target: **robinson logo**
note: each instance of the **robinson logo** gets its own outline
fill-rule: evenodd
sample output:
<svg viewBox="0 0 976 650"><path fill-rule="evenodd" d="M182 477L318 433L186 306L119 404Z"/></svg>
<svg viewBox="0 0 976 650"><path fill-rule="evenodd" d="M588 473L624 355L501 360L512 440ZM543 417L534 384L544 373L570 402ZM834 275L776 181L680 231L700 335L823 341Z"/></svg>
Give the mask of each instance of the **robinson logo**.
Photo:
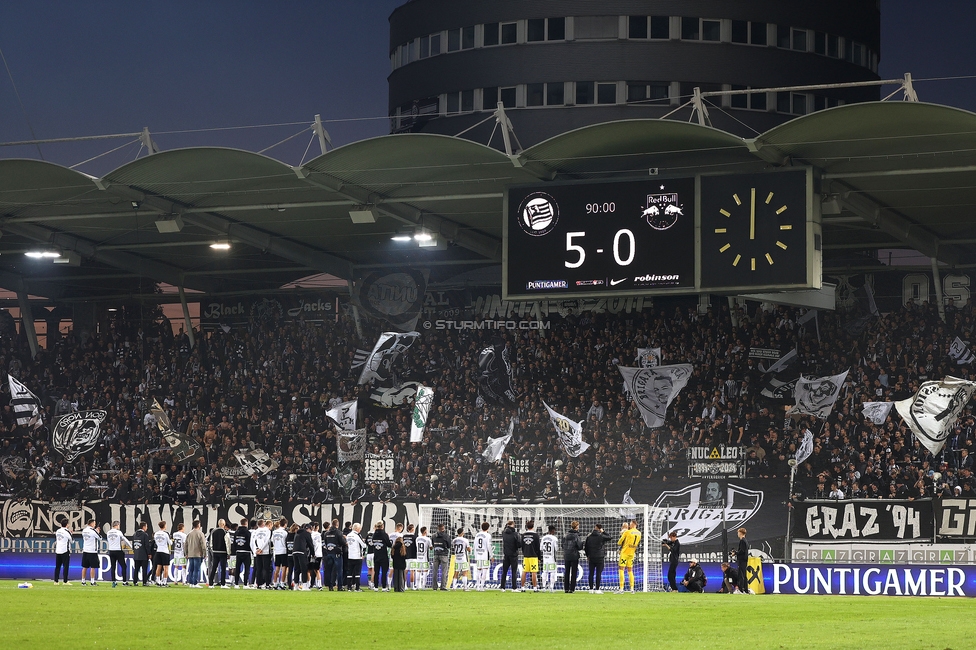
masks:
<svg viewBox="0 0 976 650"><path fill-rule="evenodd" d="M542 192L534 192L526 197L520 204L518 218L519 223L524 232L532 236L543 236L552 231L558 220L559 214L558 205L550 195Z"/></svg>

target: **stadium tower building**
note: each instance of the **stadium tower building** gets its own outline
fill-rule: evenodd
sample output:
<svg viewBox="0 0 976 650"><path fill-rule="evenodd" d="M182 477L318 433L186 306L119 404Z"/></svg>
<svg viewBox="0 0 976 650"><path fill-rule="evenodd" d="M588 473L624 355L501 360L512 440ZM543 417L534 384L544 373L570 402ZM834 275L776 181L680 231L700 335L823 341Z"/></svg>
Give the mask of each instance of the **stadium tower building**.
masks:
<svg viewBox="0 0 976 650"><path fill-rule="evenodd" d="M389 112L392 132L421 132L458 135L483 143L491 137L496 120L487 119L501 101L523 148L584 125L624 119L662 117L688 102L696 87L706 92L842 83L877 80L880 55L880 4L878 0L823 0L819 2L783 2L779 0L702 0L692 3L681 0L493 0L489 1L409 0L390 15ZM834 106L880 99L878 86L774 92L705 97L712 126L748 138L797 116ZM675 112L674 119L689 119L690 108ZM496 132L491 145L501 148L501 139Z"/></svg>

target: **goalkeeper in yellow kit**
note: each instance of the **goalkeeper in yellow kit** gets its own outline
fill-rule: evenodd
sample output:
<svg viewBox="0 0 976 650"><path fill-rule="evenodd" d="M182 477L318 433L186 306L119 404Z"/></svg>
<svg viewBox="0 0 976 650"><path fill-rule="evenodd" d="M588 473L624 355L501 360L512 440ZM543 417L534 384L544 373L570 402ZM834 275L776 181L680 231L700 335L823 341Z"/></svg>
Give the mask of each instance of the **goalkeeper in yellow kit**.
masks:
<svg viewBox="0 0 976 650"><path fill-rule="evenodd" d="M636 521L632 520L622 529L618 544L620 550L619 569L618 567L620 591L624 593L625 587L624 574L625 576L625 569L629 576L630 591L634 592L635 581L634 577L633 568L636 553L641 541L641 532L637 529L637 525Z"/></svg>

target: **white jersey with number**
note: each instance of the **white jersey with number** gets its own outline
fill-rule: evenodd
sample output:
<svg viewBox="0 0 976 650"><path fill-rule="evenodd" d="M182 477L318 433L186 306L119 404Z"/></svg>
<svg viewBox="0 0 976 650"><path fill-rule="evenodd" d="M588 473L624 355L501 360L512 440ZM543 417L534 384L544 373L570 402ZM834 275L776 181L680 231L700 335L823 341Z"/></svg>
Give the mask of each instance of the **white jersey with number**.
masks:
<svg viewBox="0 0 976 650"><path fill-rule="evenodd" d="M554 535L548 534L542 537L540 545L542 553L543 564L554 564L555 560L556 552L559 546L558 540Z"/></svg>
<svg viewBox="0 0 976 650"><path fill-rule="evenodd" d="M493 553L491 536L487 531L482 531L475 536L474 543L474 559L477 561L483 561L490 560Z"/></svg>
<svg viewBox="0 0 976 650"><path fill-rule="evenodd" d="M172 538L173 542L173 559L182 559L185 555L185 545L187 534L181 531L173 532Z"/></svg>
<svg viewBox="0 0 976 650"><path fill-rule="evenodd" d="M161 553L170 553L171 545L171 539L169 534L164 530L159 530L154 535L154 540L156 547L156 552Z"/></svg>
<svg viewBox="0 0 976 650"><path fill-rule="evenodd" d="M455 556L455 562L468 563L468 554L470 550L470 544L466 538L459 536L452 541L452 551Z"/></svg>
<svg viewBox="0 0 976 650"><path fill-rule="evenodd" d="M70 552L72 537L71 533L65 527L61 527L56 532L56 545L55 550L56 554L61 554Z"/></svg>
<svg viewBox="0 0 976 650"><path fill-rule="evenodd" d="M429 562L429 554L432 544L431 538L423 535L417 537L415 543L417 551L417 560L423 562Z"/></svg>
<svg viewBox="0 0 976 650"><path fill-rule="evenodd" d="M320 531L311 531L311 535L313 546L313 550L314 552L313 557L321 559L323 556L323 547L322 536Z"/></svg>
<svg viewBox="0 0 976 650"><path fill-rule="evenodd" d="M97 553L99 549L99 542L101 541L101 537L95 529L87 525L82 531L83 543L83 553Z"/></svg>
<svg viewBox="0 0 976 650"><path fill-rule="evenodd" d="M287 554L286 543L287 531L284 527L280 527L273 530L271 537L272 541L273 553L276 555L282 555Z"/></svg>

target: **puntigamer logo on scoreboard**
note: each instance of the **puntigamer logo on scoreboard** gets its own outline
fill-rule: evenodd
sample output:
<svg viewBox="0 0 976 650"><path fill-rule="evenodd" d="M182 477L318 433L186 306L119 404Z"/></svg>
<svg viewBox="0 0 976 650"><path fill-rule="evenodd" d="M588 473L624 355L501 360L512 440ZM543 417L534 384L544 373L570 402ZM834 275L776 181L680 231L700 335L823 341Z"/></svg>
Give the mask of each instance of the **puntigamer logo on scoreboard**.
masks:
<svg viewBox="0 0 976 650"><path fill-rule="evenodd" d="M533 280L527 282L526 289L531 290L568 289L568 281L564 280Z"/></svg>
<svg viewBox="0 0 976 650"><path fill-rule="evenodd" d="M522 202L519 208L519 224L526 233L532 236L543 236L552 231L558 221L559 213L558 204L549 194L542 192L534 192L526 197Z"/></svg>

